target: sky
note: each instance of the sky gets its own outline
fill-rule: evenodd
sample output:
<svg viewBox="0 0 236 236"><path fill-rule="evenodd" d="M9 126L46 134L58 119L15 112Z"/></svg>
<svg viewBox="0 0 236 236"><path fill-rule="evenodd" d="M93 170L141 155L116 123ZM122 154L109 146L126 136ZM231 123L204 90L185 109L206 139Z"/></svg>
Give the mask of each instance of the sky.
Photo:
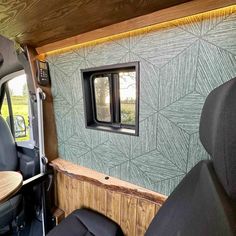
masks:
<svg viewBox="0 0 236 236"><path fill-rule="evenodd" d="M24 86L26 83L26 75L24 74L19 76L18 76L13 79L9 81L8 86L9 86L9 90L11 91L13 96L22 96L23 94L23 90Z"/></svg>
<svg viewBox="0 0 236 236"><path fill-rule="evenodd" d="M131 99L135 99L136 97L136 86L135 79L136 73L134 72L126 72L122 73L119 73L120 81L120 96L121 100Z"/></svg>

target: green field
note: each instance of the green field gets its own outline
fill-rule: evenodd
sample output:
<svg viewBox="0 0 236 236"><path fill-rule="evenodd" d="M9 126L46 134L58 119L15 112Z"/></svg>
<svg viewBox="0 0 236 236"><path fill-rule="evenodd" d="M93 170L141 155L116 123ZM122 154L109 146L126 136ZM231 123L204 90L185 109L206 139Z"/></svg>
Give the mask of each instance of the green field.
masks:
<svg viewBox="0 0 236 236"><path fill-rule="evenodd" d="M12 105L13 115L20 115L24 117L27 129L26 135L25 137L17 138L16 137L16 141L25 141L30 139L29 134L29 127L28 102L28 97L26 96L11 96ZM1 109L1 113L4 119L6 120L9 115L7 103L6 99L5 98Z"/></svg>
<svg viewBox="0 0 236 236"><path fill-rule="evenodd" d="M129 125L135 125L135 103L121 103L121 123Z"/></svg>
<svg viewBox="0 0 236 236"><path fill-rule="evenodd" d="M120 106L121 112L121 123L125 125L135 125L135 104L133 103L121 103L121 108ZM103 105L97 104L97 119L100 121L107 121L109 122L111 118L110 112L110 108L109 104Z"/></svg>

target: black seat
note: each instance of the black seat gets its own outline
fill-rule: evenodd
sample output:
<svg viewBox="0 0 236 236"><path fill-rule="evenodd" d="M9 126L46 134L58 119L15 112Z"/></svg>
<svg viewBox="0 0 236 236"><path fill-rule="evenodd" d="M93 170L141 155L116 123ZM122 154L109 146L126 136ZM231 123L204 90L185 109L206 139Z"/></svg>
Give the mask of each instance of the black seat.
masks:
<svg viewBox="0 0 236 236"><path fill-rule="evenodd" d="M203 108L200 124L200 138L203 145L213 160L199 162L186 176L169 197L153 220L145 235L150 236L229 236L236 235L236 78L229 81L212 91L207 98Z"/></svg>
<svg viewBox="0 0 236 236"><path fill-rule="evenodd" d="M18 169L18 163L17 152L15 144L15 141L12 135L9 127L5 120L4 120L2 116L0 116L0 171L17 171Z"/></svg>
<svg viewBox="0 0 236 236"><path fill-rule="evenodd" d="M49 236L62 236L66 235L71 236L123 236L123 234L120 228L117 224L106 217L102 215L91 210L85 209L80 209L73 212L67 217L57 226L46 235Z"/></svg>
<svg viewBox="0 0 236 236"><path fill-rule="evenodd" d="M17 171L18 169L18 161L17 152L14 139L13 138L9 127L4 119L0 116L0 171ZM4 228L9 226L14 219L18 216L22 209L22 195L18 195L3 204L0 204L0 233L5 232Z"/></svg>

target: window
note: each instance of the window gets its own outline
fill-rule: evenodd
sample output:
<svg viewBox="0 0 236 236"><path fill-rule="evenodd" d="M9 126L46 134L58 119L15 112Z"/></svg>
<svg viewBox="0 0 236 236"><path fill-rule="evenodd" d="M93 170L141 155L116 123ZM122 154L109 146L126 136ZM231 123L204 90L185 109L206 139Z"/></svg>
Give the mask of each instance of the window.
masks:
<svg viewBox="0 0 236 236"><path fill-rule="evenodd" d="M83 70L82 69L83 80L82 78L84 95L85 113L86 128L100 129L107 131L117 132L134 135L138 135L138 118L139 102L138 98L139 92L139 62L131 62L133 63L120 64L112 66L108 66Z"/></svg>
<svg viewBox="0 0 236 236"><path fill-rule="evenodd" d="M27 84L26 75L24 74L14 78L10 80L4 84L4 97L3 102L1 108L1 114L8 124L11 129L12 133L15 138L16 142L29 141L30 139L30 135L29 112L29 97Z"/></svg>

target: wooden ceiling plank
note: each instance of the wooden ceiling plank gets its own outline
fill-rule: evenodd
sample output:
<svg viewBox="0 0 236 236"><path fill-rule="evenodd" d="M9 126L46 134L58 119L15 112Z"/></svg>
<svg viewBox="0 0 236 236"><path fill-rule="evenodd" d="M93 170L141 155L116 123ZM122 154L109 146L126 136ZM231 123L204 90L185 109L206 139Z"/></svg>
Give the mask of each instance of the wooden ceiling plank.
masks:
<svg viewBox="0 0 236 236"><path fill-rule="evenodd" d="M70 0L66 1L62 0L52 0L48 1L40 0L8 0L6 4L0 3L0 34L12 39L19 43L24 45L27 44L34 47L38 47L50 43L90 31L129 19L156 11L165 8L191 0L167 0L163 1L151 0L97 0Z"/></svg>
<svg viewBox="0 0 236 236"><path fill-rule="evenodd" d="M42 54L56 50L76 45L103 38L108 37L119 34L134 30L153 25L177 19L209 11L231 6L236 4L236 0L196 0L188 2L182 4L165 9L159 11L131 19L115 24L98 29L72 37L62 40L44 45L35 49L40 54Z"/></svg>

